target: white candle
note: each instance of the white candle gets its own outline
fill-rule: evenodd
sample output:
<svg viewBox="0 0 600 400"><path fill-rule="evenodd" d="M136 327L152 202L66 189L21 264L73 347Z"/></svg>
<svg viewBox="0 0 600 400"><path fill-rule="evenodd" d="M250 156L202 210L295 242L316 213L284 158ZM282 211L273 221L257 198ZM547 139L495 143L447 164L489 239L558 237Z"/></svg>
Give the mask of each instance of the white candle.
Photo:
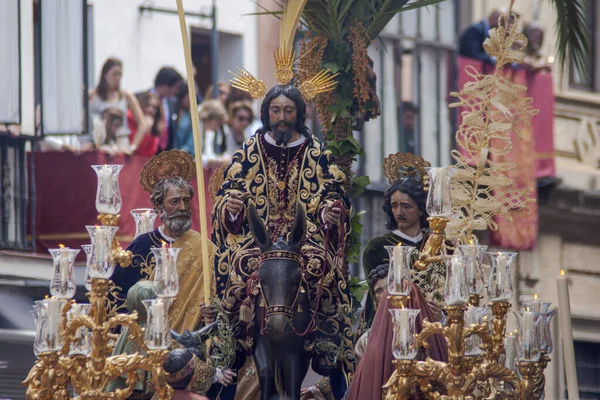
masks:
<svg viewBox="0 0 600 400"><path fill-rule="evenodd" d="M393 268L394 272L393 276L394 280L393 285L397 293L403 292L403 280L406 278L402 275L404 271L402 270L403 256L403 250L400 244L394 248L393 255Z"/></svg>
<svg viewBox="0 0 600 400"><path fill-rule="evenodd" d="M531 340L533 336L533 323L534 315L532 311L527 311L523 313L523 327L522 325L523 333L523 343L527 352L531 345Z"/></svg>
<svg viewBox="0 0 600 400"><path fill-rule="evenodd" d="M142 233L146 233L151 231L152 230L150 224L150 213L151 212L147 211L142 214L141 228L142 226Z"/></svg>
<svg viewBox="0 0 600 400"><path fill-rule="evenodd" d="M104 263L106 262L106 252L105 239L104 230L99 227L97 227L95 239L96 239L95 247L96 253L96 260L97 264ZM102 268L99 265L98 268Z"/></svg>
<svg viewBox="0 0 600 400"><path fill-rule="evenodd" d="M476 272L477 260L476 256L477 252L476 248L471 247L469 250L470 254L468 256L470 261L469 266L469 288L471 293L476 293L477 289Z"/></svg>
<svg viewBox="0 0 600 400"><path fill-rule="evenodd" d="M164 330L164 304L160 301L156 301L153 308L154 314L154 322L153 326L156 337L161 336Z"/></svg>
<svg viewBox="0 0 600 400"><path fill-rule="evenodd" d="M100 184L104 187L107 200L112 201L113 194L112 185L112 171L110 167L105 164L100 171L99 178Z"/></svg>
<svg viewBox="0 0 600 400"><path fill-rule="evenodd" d="M498 253L496 271L496 280L495 284L496 288L496 293L497 297L493 300L498 301L507 301L508 299L505 295L505 291L503 287L504 284L503 275L505 272L507 261L506 257L503 253Z"/></svg>
<svg viewBox="0 0 600 400"><path fill-rule="evenodd" d="M461 277L462 273L462 266L461 258L457 256L452 256L452 274L449 301L448 305L453 306L460 306L466 304L466 298L463 297L461 293L461 285L462 281Z"/></svg>
<svg viewBox="0 0 600 400"><path fill-rule="evenodd" d="M567 384L568 396L569 400L579 400L578 383L576 369L572 330L568 280L563 270L557 278L557 283L559 306L559 319L562 336L563 349Z"/></svg>
<svg viewBox="0 0 600 400"><path fill-rule="evenodd" d="M169 280L170 268L170 258L167 250L167 246L165 242L162 242L161 252L162 264L162 282L166 287L166 285Z"/></svg>
<svg viewBox="0 0 600 400"><path fill-rule="evenodd" d="M403 348L407 348L409 345L409 341L408 339L410 330L409 319L409 309L399 309L400 317L400 342Z"/></svg>
<svg viewBox="0 0 600 400"><path fill-rule="evenodd" d="M504 346L505 344L505 368L512 370L514 366L515 354L515 350L516 336L509 335L505 337Z"/></svg>
<svg viewBox="0 0 600 400"><path fill-rule="evenodd" d="M445 169L441 168L436 168L436 175L434 191L434 201L436 212L441 214L444 210L443 209L443 187L445 176Z"/></svg>
<svg viewBox="0 0 600 400"><path fill-rule="evenodd" d="M60 304L57 300L53 299L49 299L47 304L47 312L48 320L47 318L48 326L48 336L54 336L58 331L59 324L60 318L60 310L59 308Z"/></svg>
<svg viewBox="0 0 600 400"><path fill-rule="evenodd" d="M69 251L68 253L69 248L61 248L60 252L59 263L59 270L60 274L61 284L62 285L66 286L68 282L69 268L68 256Z"/></svg>

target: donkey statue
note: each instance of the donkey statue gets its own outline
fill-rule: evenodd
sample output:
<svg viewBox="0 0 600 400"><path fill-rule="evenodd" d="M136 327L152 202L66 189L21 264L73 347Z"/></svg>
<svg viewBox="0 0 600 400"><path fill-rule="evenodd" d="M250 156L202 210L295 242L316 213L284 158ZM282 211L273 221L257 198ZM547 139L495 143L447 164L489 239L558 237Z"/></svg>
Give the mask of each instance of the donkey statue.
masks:
<svg viewBox="0 0 600 400"><path fill-rule="evenodd" d="M287 241L280 239L273 243L264 223L257 213L256 208L251 203L248 217L250 229L261 252L261 261L258 272L258 283L260 290L255 302L255 313L256 333L254 339L254 358L258 373L261 392L261 400L283 399L299 400L302 383L307 373L312 354L304 350L305 334L311 317L307 293L303 287L302 258L300 253L307 231L306 215L302 206L298 205L293 227Z"/></svg>

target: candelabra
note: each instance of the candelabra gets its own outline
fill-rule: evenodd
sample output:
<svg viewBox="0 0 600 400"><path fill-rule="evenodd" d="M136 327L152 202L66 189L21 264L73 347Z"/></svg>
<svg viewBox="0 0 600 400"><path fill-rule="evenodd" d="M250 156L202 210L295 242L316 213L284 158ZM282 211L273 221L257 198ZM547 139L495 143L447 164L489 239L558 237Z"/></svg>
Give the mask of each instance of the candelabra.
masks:
<svg viewBox="0 0 600 400"><path fill-rule="evenodd" d="M421 332L417 333L415 321L420 309L406 309L409 300L411 263L417 250L408 246L388 247L390 263L388 285L392 306L391 310L394 326L392 350L395 358L395 371L383 388L385 400L409 399L417 390L428 399L539 399L543 397L545 383L543 373L552 350L550 323L555 311L550 309L550 303L536 301L524 303L524 310L515 313L519 320L518 337L505 334L512 293L511 268L517 253L487 253L490 261L489 278L485 284L482 262L487 247L473 244L457 246L452 255L439 255L442 244L434 253L420 254L416 261L439 259L446 263L445 307L446 323L423 320ZM432 175L432 170L439 177L446 177L452 173L430 168L430 188L428 198L428 211L438 219L452 206L447 203L449 185ZM429 347L428 339L434 335L442 335L448 346L447 363L429 358L417 361L418 349ZM489 307L479 307L485 288L490 302ZM432 247L425 246L424 250L429 252ZM491 312L491 322L488 317Z"/></svg>
<svg viewBox="0 0 600 400"><path fill-rule="evenodd" d="M72 298L75 293L74 269L75 259L79 251L64 247L50 250L53 260L54 272L50 287L52 297L35 302L32 313L36 327L34 350L37 360L23 384L27 386L26 396L28 400L71 399L125 399L131 396L136 382L145 379L141 371L150 372L152 385L158 397L163 400L171 399L172 388L167 384L163 364L169 354L170 336L168 308L179 289L176 268L178 249L167 247L152 249L157 260L155 278L157 299L143 301L147 311L147 321L143 329L138 322L137 311L130 314L117 314L109 312L108 294L111 283L110 278L117 263L131 256L115 246L115 237L121 204L121 199L117 178L121 165L93 166L97 173L99 180L96 202L102 226L86 226L93 244L84 246L87 255L86 282L90 304L76 304ZM133 354L112 355L115 342L114 330L119 327L127 328L128 339L136 343L140 351ZM126 375L125 387L111 392L106 390L109 382Z"/></svg>

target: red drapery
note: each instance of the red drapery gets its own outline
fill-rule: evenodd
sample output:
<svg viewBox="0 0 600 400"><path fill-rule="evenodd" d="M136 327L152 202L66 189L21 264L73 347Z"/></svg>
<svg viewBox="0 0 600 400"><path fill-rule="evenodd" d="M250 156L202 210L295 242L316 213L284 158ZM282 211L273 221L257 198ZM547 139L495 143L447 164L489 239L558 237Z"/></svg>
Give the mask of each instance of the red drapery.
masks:
<svg viewBox="0 0 600 400"><path fill-rule="evenodd" d="M537 187L536 178L551 176L555 175L553 130L554 102L552 74L544 72L528 72L524 70L517 70L507 67L503 74L514 82L528 86L527 96L533 98L532 108L538 109L539 113L533 118L531 128L526 132L525 139L520 139L513 134L513 150L507 155L499 157L493 157L495 162L512 162L518 165L516 169L508 172L508 176L514 180L516 187L532 189L532 198L536 198ZM538 227L537 204L530 204L531 212L513 211L509 213L512 222L503 217L494 218L500 229L491 233L491 245L518 250L532 249L536 243ZM458 88L472 79L464 70L469 65L484 73L490 73L489 67L484 66L481 61L458 57ZM459 109L459 124L462 122Z"/></svg>
<svg viewBox="0 0 600 400"><path fill-rule="evenodd" d="M139 174L144 165L150 158L145 156L120 156L110 157L103 153L97 152L85 153L78 155L68 152L37 152L33 155L35 159L35 172L33 177L36 189L35 220L36 252L45 252L50 248L56 248L59 243L75 249L91 241L84 225L94 225L99 223L96 218L98 214L95 207L95 199L97 183L96 175L90 165L124 164L119 176L119 184L123 201L123 206L120 213L121 217L117 238L124 249L133 238L135 233L135 224L129 210L136 208L151 208L150 197L139 184ZM210 216L212 211L212 204L207 186L212 170L204 169L208 232L211 232ZM195 196L191 204L193 224L192 229L200 231L198 200ZM197 185L195 177L191 182L197 196ZM157 216L156 227L161 222ZM80 257L84 257L81 251Z"/></svg>

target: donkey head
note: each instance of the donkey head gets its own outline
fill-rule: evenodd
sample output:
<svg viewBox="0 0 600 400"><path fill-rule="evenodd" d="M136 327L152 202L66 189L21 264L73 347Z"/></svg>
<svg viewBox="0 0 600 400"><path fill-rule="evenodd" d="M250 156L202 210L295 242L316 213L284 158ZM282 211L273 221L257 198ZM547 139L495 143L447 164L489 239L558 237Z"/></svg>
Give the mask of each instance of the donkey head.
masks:
<svg viewBox="0 0 600 400"><path fill-rule="evenodd" d="M261 252L263 259L260 265L258 273L259 281L267 308L265 314L266 318L264 332L273 337L281 337L290 331L292 312L302 280L301 259L300 251L306 235L307 228L305 211L299 203L296 210L295 220L287 241L281 239L273 243L263 221L259 216L254 205L250 205L248 217L250 229Z"/></svg>

